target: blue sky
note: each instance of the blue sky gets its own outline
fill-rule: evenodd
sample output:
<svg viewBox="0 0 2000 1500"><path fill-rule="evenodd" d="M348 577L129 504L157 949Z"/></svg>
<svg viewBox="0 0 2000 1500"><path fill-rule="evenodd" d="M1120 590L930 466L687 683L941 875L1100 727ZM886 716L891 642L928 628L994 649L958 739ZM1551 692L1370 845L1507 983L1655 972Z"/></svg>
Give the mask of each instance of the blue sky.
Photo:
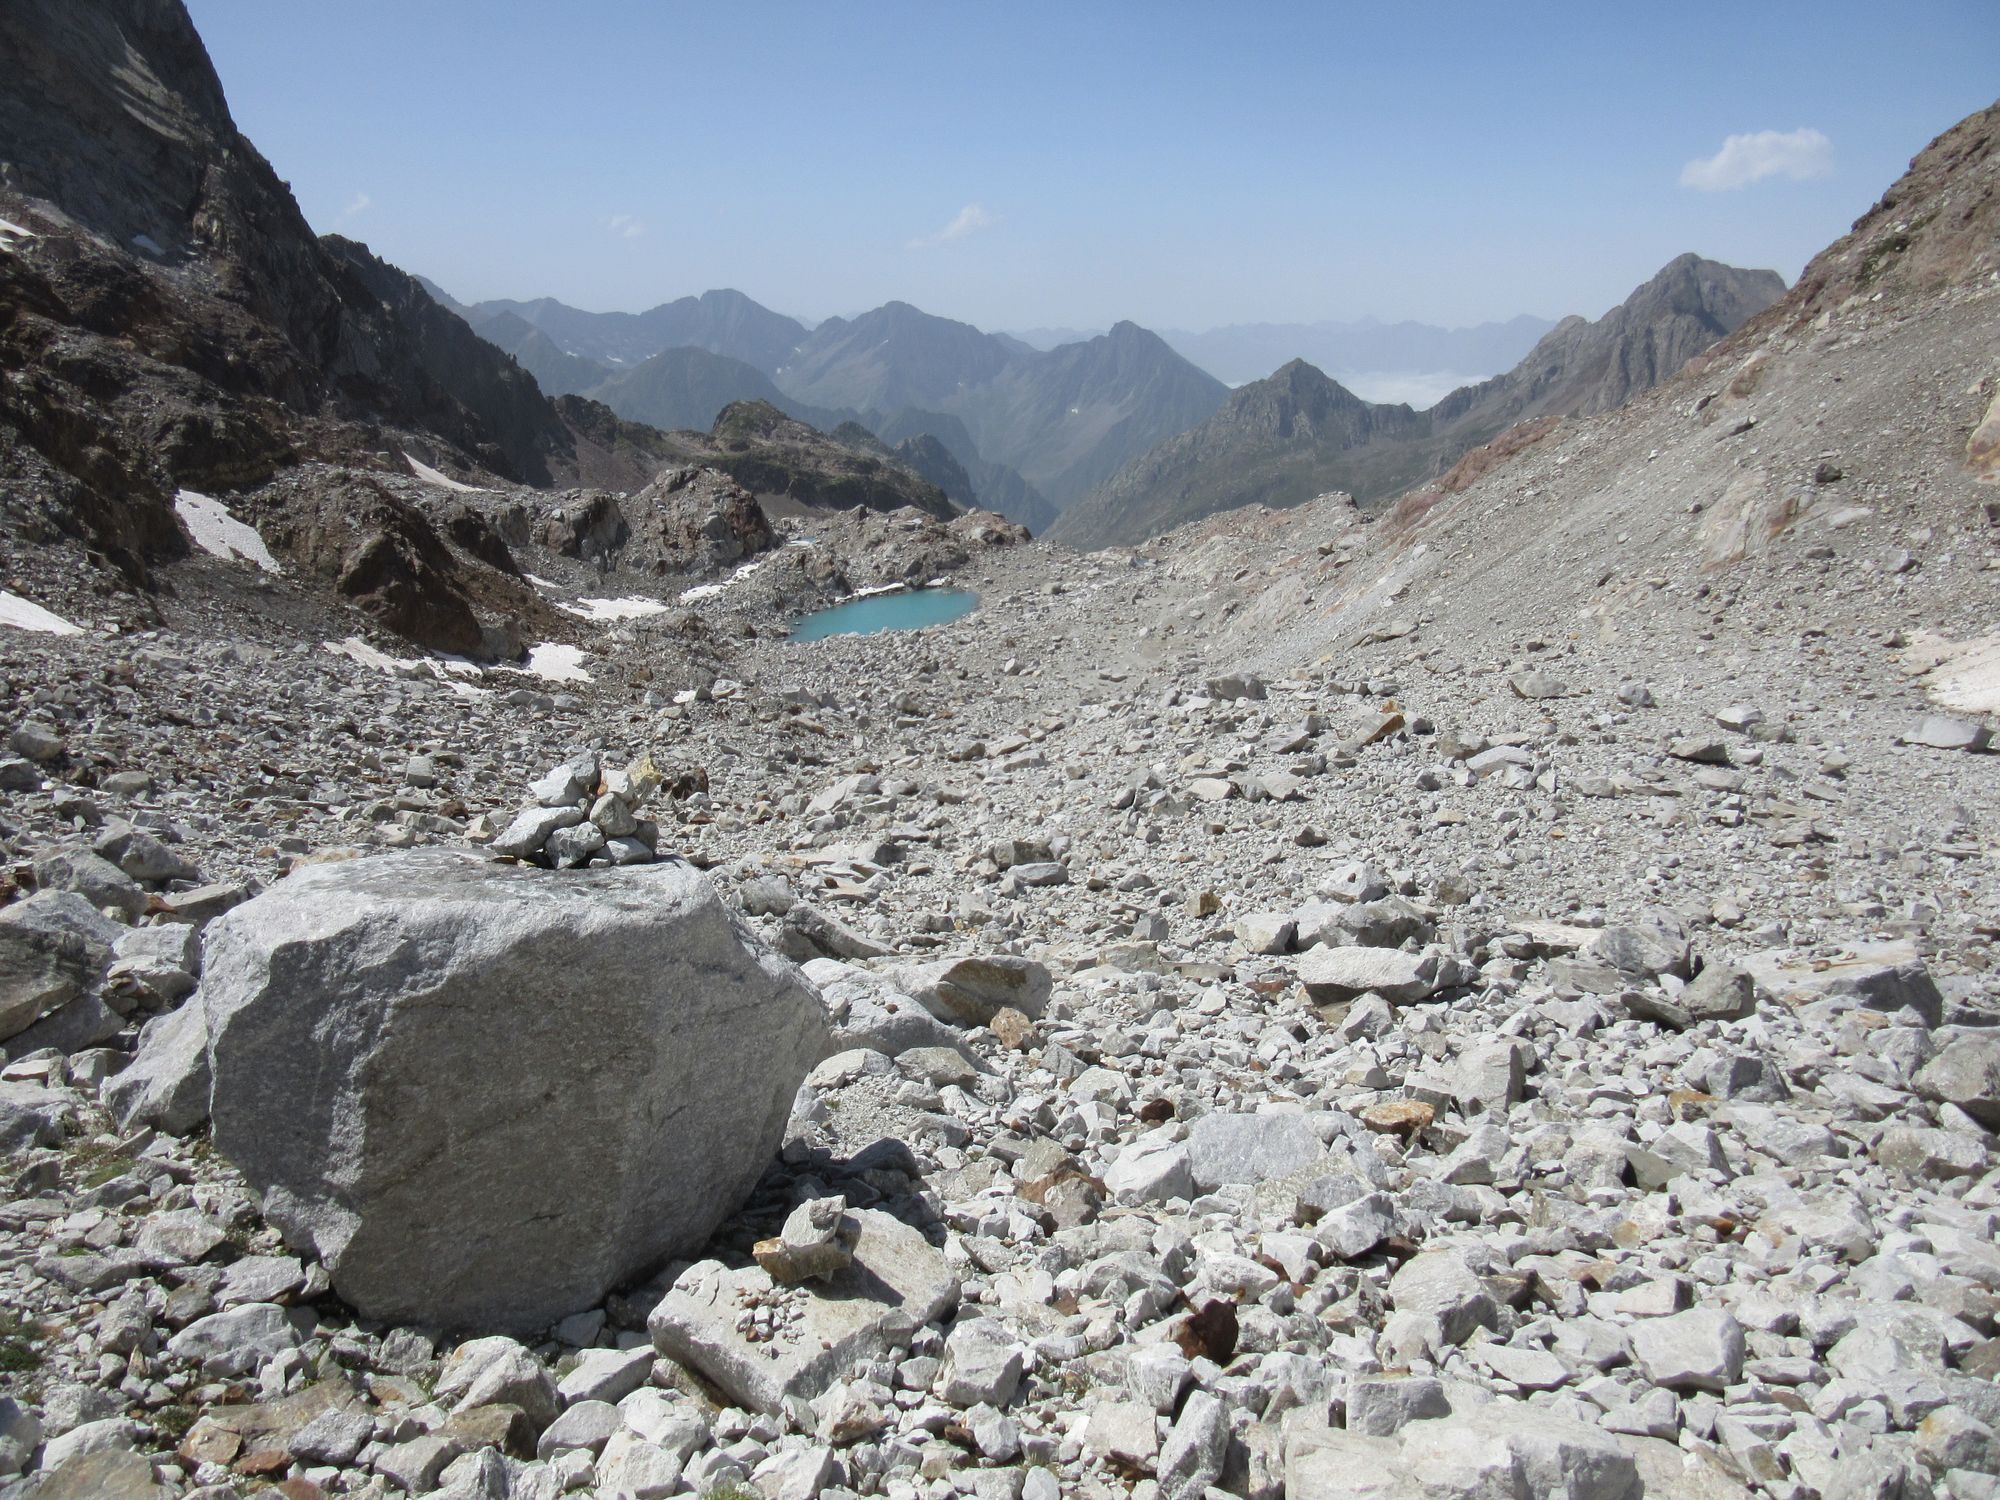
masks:
<svg viewBox="0 0 2000 1500"><path fill-rule="evenodd" d="M348 234L464 298L555 296L584 308L636 310L712 286L734 286L777 309L814 319L899 299L986 327L1101 326L1125 316L1156 328L1375 316L1460 324L1524 313L1598 315L1683 249L1795 277L1810 256L1848 228L1930 138L1996 97L2000 4L1963 0L1884 7L1874 3L1425 5L663 4L590 0L343 0L335 6L188 0L241 127L291 183L314 227Z"/></svg>

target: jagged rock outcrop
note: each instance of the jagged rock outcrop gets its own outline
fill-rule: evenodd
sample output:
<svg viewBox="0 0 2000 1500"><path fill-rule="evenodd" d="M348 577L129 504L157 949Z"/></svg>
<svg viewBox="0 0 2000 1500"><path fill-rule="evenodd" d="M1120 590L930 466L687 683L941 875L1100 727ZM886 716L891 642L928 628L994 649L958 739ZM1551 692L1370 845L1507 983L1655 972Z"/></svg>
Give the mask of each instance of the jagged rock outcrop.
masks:
<svg viewBox="0 0 2000 1500"><path fill-rule="evenodd" d="M520 654L523 631L547 632L558 627L552 609L522 577L490 516L458 497L437 503L435 516L376 476L352 469L310 464L286 472L245 502L255 506L260 531L274 550L397 635L430 650L482 660L508 659Z"/></svg>
<svg viewBox="0 0 2000 1500"><path fill-rule="evenodd" d="M622 497L599 491L567 494L543 520L535 540L558 554L625 570L656 575L705 573L773 548L779 540L753 495L722 473L708 467L667 467L637 493Z"/></svg>
<svg viewBox="0 0 2000 1500"><path fill-rule="evenodd" d="M1686 253L1672 261L1621 304L1593 323L1576 316L1562 320L1513 371L1450 394L1428 412L1439 433L1462 452L1520 421L1547 414L1590 415L1617 409L1637 394L1670 378L1689 361L1775 302L1786 293L1783 279L1771 270L1743 270Z"/></svg>
<svg viewBox="0 0 2000 1500"><path fill-rule="evenodd" d="M527 374L435 304L417 282L349 240L314 235L282 180L235 127L214 70L184 8L173 0L115 0L85 7L28 0L0 9L0 139L7 141L0 214L24 230L0 255L0 455L10 544L67 538L136 582L149 581L151 563L184 555L187 542L171 511L177 486L217 493L257 485L304 458L375 467L402 446L534 485L582 474L576 438Z"/></svg>
<svg viewBox="0 0 2000 1500"><path fill-rule="evenodd" d="M681 463L708 467L723 472L764 501L822 510L861 508L884 512L909 507L944 520L960 512L942 489L917 475L892 455L854 448L792 418L767 402L743 401L724 408L709 433L677 432L667 438L672 457Z"/></svg>
<svg viewBox="0 0 2000 1500"><path fill-rule="evenodd" d="M1909 168L1853 226L1849 233L1816 256L1801 275L1795 295L1779 310L1788 323L1799 324L1836 309L1851 298L1881 294L1891 298L1952 292L1962 295L2000 271L2000 102L1967 117L1932 141L1910 164Z"/></svg>

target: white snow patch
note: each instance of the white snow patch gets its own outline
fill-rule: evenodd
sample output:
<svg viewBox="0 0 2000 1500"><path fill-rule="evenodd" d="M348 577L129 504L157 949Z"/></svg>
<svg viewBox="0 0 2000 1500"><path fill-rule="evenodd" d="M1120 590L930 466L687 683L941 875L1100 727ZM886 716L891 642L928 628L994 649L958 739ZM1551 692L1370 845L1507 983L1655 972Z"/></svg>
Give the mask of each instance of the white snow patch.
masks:
<svg viewBox="0 0 2000 1500"><path fill-rule="evenodd" d="M679 596L679 603L688 604L719 596L734 584L751 576L761 568L768 559L761 558L738 567L730 578L717 583L699 585L683 591Z"/></svg>
<svg viewBox="0 0 2000 1500"><path fill-rule="evenodd" d="M901 583L890 584L861 589L850 595L844 602L905 592L908 586Z"/></svg>
<svg viewBox="0 0 2000 1500"><path fill-rule="evenodd" d="M526 666L515 670L555 683L574 682L588 683L594 680L581 666L584 653L581 647L562 643L542 643L531 648Z"/></svg>
<svg viewBox="0 0 2000 1500"><path fill-rule="evenodd" d="M1918 631L1903 653L1905 671L1923 678L1924 691L1942 707L1966 713L2000 714L2000 634L1991 634L1959 642L1929 631Z"/></svg>
<svg viewBox="0 0 2000 1500"><path fill-rule="evenodd" d="M597 623L639 618L665 613L670 606L657 600L636 596L615 599L582 597L573 604L559 603L557 607L567 612Z"/></svg>
<svg viewBox="0 0 2000 1500"><path fill-rule="evenodd" d="M482 492L480 487L458 481L423 463L405 451L403 455L416 477L451 490L464 493L477 493Z"/></svg>
<svg viewBox="0 0 2000 1500"><path fill-rule="evenodd" d="M0 217L0 251L12 251L19 241L37 238L33 231Z"/></svg>
<svg viewBox="0 0 2000 1500"><path fill-rule="evenodd" d="M542 590L554 590L559 586L552 581L537 576L530 573L523 573L523 578L532 585Z"/></svg>
<svg viewBox="0 0 2000 1500"><path fill-rule="evenodd" d="M154 238L148 234L141 233L133 236L130 242L134 247L154 258L163 258L165 254L164 250Z"/></svg>
<svg viewBox="0 0 2000 1500"><path fill-rule="evenodd" d="M375 647L359 636L351 636L339 642L322 641L322 648L330 654L346 658L362 666L396 676L428 676L443 683L460 696L477 698L489 691L461 679L467 677L476 679L484 677L484 671L476 664L457 657L394 657Z"/></svg>
<svg viewBox="0 0 2000 1500"><path fill-rule="evenodd" d="M400 668L415 668L418 664L417 659L401 659L389 656L357 635L338 642L328 641L322 643L322 649L333 655L345 657L360 665L384 672L393 672Z"/></svg>
<svg viewBox="0 0 2000 1500"><path fill-rule="evenodd" d="M33 632L61 635L82 634L81 628L33 602L9 591L0 590L0 625Z"/></svg>
<svg viewBox="0 0 2000 1500"><path fill-rule="evenodd" d="M248 561L267 573L280 574L284 571L253 527L237 519L221 501L190 490L180 490L176 494L175 509L198 547L210 555L224 559Z"/></svg>

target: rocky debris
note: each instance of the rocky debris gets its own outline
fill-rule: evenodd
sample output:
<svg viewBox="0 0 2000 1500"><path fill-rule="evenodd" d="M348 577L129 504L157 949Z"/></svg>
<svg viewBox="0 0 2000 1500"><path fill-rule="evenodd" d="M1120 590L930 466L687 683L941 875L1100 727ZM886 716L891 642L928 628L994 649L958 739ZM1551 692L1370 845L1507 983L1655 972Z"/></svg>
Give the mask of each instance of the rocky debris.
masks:
<svg viewBox="0 0 2000 1500"><path fill-rule="evenodd" d="M459 1367L495 1372L440 1401L383 1384L438 1369L433 1343L352 1318L321 1250L279 1242L285 1193L256 1210L222 1127L214 1158L153 1136L163 1187L122 1199L114 1237L67 1159L83 1141L194 1123L208 1104L209 1002L270 905L208 908L199 942L175 949L161 905L196 894L180 876L147 890L138 928L106 919L93 954L122 962L204 970L191 998L164 975L106 1048L24 1055L0 1117L61 1204L36 1232L35 1276L8 1289L56 1330L34 1346L78 1388L113 1393L84 1416L183 1477L260 1473L457 1486L721 1487L886 1491L931 1469L974 1493L1151 1482L1174 1492L1272 1493L1311 1432L1450 1455L1506 1487L1541 1473L1528 1423L1567 1421L1645 1468L1650 1441L1774 1495L1857 1463L1900 1474L1983 1449L1907 1382L1963 1382L1978 1366L1992 1089L1980 1050L1990 1007L1953 941L1883 932L1890 907L1845 926L1712 875L1698 904L1658 881L1629 903L1557 897L1563 865L1442 863L1384 849L1342 810L1357 786L1425 809L1457 797L1487 820L1550 795L1537 779L1577 768L1542 742L1439 745L1432 792L1405 779L1427 739L1405 726L1302 779L1304 804L1195 801L1089 767L1107 735L1090 719L1014 743L990 725L976 757L903 768L730 759L719 747L820 739L798 723L848 723L825 689L672 705L708 784L626 805L713 877L765 939L801 950L825 1012L776 1160L760 1145L749 1197L665 1284L576 1286L511 1328L483 1314ZM504 829L520 786L579 828L656 732L591 740L559 717L489 764L411 741L379 759L394 798L463 797ZM1151 709L1121 733L1198 734L1218 779L1266 775L1237 746L1322 744L1345 694L1274 675L1265 696ZM568 1032L489 1026L447 1074L509 1076L604 1033L629 1054L636 1022ZM556 925L596 882L697 879L680 863L624 869L470 863L481 879L528 882ZM250 1408L196 1400L189 1458L152 1434L151 1414L232 1382L256 1397ZM1102 833L1031 816L1043 774L1106 817ZM374 1385L266 1425L215 1416L301 1400L363 1368ZM565 956L562 1016L628 992ZM251 874L224 842L166 841L223 885ZM1612 693L1566 665L1574 691L1537 712L1596 715ZM1549 1436L1560 1485L1585 1483L1596 1446ZM1206 851L1198 878L1142 841L1148 828ZM302 868L264 901L371 866L354 860ZM419 925L436 879L369 919ZM458 1265L466 1247L437 1241L398 1276ZM389 818L369 826L415 838L480 836L469 814L452 834ZM925 722L857 689L896 731L921 745ZM1643 794L1591 800L1645 836ZM593 950L642 974L663 969L618 938ZM579 1132L551 1127L508 1152L537 1159ZM1735 794L1666 770L1719 816ZM118 1319L63 1321L87 1297L119 1303ZM486 1094L428 1096L447 1124ZM1062 886L1007 879L1040 863L1068 871ZM1739 735L1737 756L1804 752ZM1461 834L1428 822L1411 852ZM107 1340L127 1372L100 1384Z"/></svg>
<svg viewBox="0 0 2000 1500"><path fill-rule="evenodd" d="M533 588L579 603L562 628L587 682L368 655L321 596L189 563L146 632L91 603L78 636L0 636L11 717L0 775L0 909L97 922L80 973L61 937L5 949L51 961L85 1027L10 1045L0 1080L0 1486L322 1493L1106 1496L1319 1493L1683 1495L1986 1494L1994 1469L1995 921L1989 759L1895 744L1964 685L1911 656L1918 620L1969 641L1985 628L1989 521L1954 484L1990 334L1979 299L1886 309L1864 300L1787 331L1761 367L1702 374L1607 423L1524 432L1426 520L1423 498L1369 526L1334 502L1239 516L1132 551L1079 559L894 515L779 521L754 570L695 584L537 542L560 497L473 497ZM357 1311L318 1251L278 1229L299 1207L229 1157L242 1136L179 1137L207 1108L212 969L294 871L355 870L357 854L491 841L552 769L549 835L582 828L649 751L662 785L623 809L683 864L472 867L531 886L556 927L595 884L708 877L763 941L802 958L827 1016L743 1158L740 1201L671 1260L574 1287L518 1326L422 1327ZM514 1199L526 1160L580 1185L665 1065L638 1012L677 957L610 940L579 957L551 927L541 1015L493 1025L503 986L462 1007L480 1029L404 1098L471 1163L486 1139L511 1153L404 1267L416 1284L473 1253L444 1233ZM924 630L799 644L779 635L799 611L942 558L981 612ZM303 1069L344 1040L271 1040L272 1141L292 1150L312 1112ZM553 1109L616 1085L606 1114L556 1128ZM776 1051L789 1032L735 1025L728 1056ZM667 1178L710 1148L653 1147L647 1169ZM549 1228L569 1264L607 1236ZM438 969L472 961L457 928ZM590 501L579 552L610 511Z"/></svg>
<svg viewBox="0 0 2000 1500"><path fill-rule="evenodd" d="M622 769L603 766L596 752L584 750L551 769L530 787L536 803L517 814L489 843L494 853L564 871L596 865L646 865L658 859L659 824L637 816L649 798L661 789L665 777L644 755Z"/></svg>
<svg viewBox="0 0 2000 1500"><path fill-rule="evenodd" d="M678 865L555 877L441 851L384 856L305 869L209 927L203 989L215 1143L263 1193L271 1220L322 1261L342 1297L372 1315L530 1331L598 1300L612 1285L665 1255L696 1248L751 1187L773 1149L794 1089L824 1042L819 1005L800 980L731 921L705 880ZM505 1076L505 1090L434 1090L430 1079Z"/></svg>

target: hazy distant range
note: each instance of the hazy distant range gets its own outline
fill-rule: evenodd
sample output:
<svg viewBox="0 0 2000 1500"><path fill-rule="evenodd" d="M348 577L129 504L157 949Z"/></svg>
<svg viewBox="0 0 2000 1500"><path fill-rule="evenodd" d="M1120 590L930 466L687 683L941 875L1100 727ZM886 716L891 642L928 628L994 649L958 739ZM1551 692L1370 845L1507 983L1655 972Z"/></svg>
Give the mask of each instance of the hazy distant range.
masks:
<svg viewBox="0 0 2000 1500"><path fill-rule="evenodd" d="M1367 401L1404 402L1422 410L1452 391L1514 367L1555 324L1550 320L1524 315L1465 328L1447 328L1410 321L1390 322L1369 318L1348 322L1232 325L1200 332L1165 329L1159 335L1183 357L1233 387L1263 378L1293 359L1304 358ZM1009 335L1042 351L1093 337L1103 330L1033 328L1013 331Z"/></svg>

